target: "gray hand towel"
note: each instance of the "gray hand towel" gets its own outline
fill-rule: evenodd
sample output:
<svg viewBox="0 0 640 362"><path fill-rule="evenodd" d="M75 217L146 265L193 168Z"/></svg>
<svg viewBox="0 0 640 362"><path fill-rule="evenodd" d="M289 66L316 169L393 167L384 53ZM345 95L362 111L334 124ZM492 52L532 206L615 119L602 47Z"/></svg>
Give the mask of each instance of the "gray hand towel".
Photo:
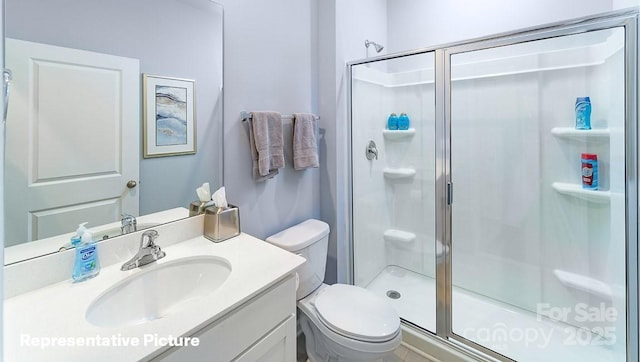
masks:
<svg viewBox="0 0 640 362"><path fill-rule="evenodd" d="M246 120L248 126L248 130L249 136L251 153L252 161L252 173L254 177L255 181L262 182L260 181L265 181L273 177L279 173L278 169L271 170L267 175L263 176L260 175L258 167L258 153L255 144L253 133L253 123L251 119Z"/></svg>
<svg viewBox="0 0 640 362"><path fill-rule="evenodd" d="M255 146L258 154L258 171L260 176L267 176L274 170L284 167L283 138L282 122L280 113L276 112L252 112L252 127Z"/></svg>
<svg viewBox="0 0 640 362"><path fill-rule="evenodd" d="M302 170L308 168L315 168L319 167L317 144L316 137L316 118L314 114L296 113L294 115L293 140L293 152L294 170Z"/></svg>

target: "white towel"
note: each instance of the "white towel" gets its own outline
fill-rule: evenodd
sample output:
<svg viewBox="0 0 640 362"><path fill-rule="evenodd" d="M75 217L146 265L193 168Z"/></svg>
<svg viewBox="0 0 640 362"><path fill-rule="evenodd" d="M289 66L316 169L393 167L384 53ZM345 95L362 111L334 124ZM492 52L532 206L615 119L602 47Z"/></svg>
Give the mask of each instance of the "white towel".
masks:
<svg viewBox="0 0 640 362"><path fill-rule="evenodd" d="M257 169L257 174L254 169L254 176L257 175L256 179L265 177L270 178L278 173L278 169L284 167L282 124L280 113L274 112L252 112L252 118L249 123L250 127L250 140L252 151L252 157L254 160L254 168Z"/></svg>
<svg viewBox="0 0 640 362"><path fill-rule="evenodd" d="M294 113L293 140L293 154L294 170L302 170L308 168L315 168L319 167L317 144L316 137L316 118L314 114L298 113Z"/></svg>

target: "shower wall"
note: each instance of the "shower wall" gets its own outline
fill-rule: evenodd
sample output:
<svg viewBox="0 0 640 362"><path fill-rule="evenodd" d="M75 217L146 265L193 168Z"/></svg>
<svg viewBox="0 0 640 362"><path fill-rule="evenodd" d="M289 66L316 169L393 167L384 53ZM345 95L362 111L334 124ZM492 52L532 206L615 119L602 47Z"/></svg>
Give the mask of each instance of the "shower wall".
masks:
<svg viewBox="0 0 640 362"><path fill-rule="evenodd" d="M623 134L624 68L621 34L616 34L599 44L529 55L509 59L516 69L530 60L537 70L528 72L526 66L517 71L503 67L499 74L481 73L469 78L464 67L482 69L482 64L465 55L452 65L452 135L454 146L452 152L452 177L455 193L453 221L453 285L460 287L536 313L543 304L574 309L580 303L611 306L625 294L613 293L616 288L624 288L624 204L615 196L624 194L624 140ZM580 155L584 151L598 154L600 170L600 190L611 190L611 201L596 203L559 193L552 185L562 183L580 185ZM594 129L609 129L612 136L596 141L565 139L554 134L554 129L572 129L575 124L574 101L578 96L590 96L593 104L592 125ZM623 301L617 309L624 312ZM564 322L581 324L572 319Z"/></svg>
<svg viewBox="0 0 640 362"><path fill-rule="evenodd" d="M458 146L452 152L452 180L454 187L454 214L453 239L455 243L453 257L453 285L532 310L535 303L540 300L541 280L540 216L541 198L541 161L543 146L538 142L541 132L538 83L539 75L534 73L454 80L452 99L452 139ZM499 110L499 112L485 112L484 109Z"/></svg>
<svg viewBox="0 0 640 362"><path fill-rule="evenodd" d="M452 300L453 332L502 353L512 353L518 359L536 359L524 349L519 351L513 340L504 345L497 339L483 339L475 332L481 329L522 331L524 320L553 321L563 329L555 334L564 339L562 353L571 354L571 343L594 348L588 358L611 360L613 354L624 356L625 324L625 144L624 127L625 93L624 29L617 28L499 47L490 47L451 55L451 179L454 186L454 199L451 211L452 279L454 290ZM474 318L457 318L471 307L465 296L468 292L523 317L523 321L508 321L498 314ZM581 185L581 153L596 153L599 160L598 191L585 191ZM592 99L591 131L575 131L575 98L585 96ZM585 338L577 342L573 334L587 333ZM471 304L477 307L482 304L479 299ZM559 361L567 356L555 355Z"/></svg>
<svg viewBox="0 0 640 362"><path fill-rule="evenodd" d="M355 68L353 76L352 120L353 169L358 181L353 184L354 216L353 221L354 236L355 280L356 285L367 285L387 266L396 266L425 275L434 276L434 236L435 232L434 181L435 140L434 129L435 114L433 72L433 54L429 53L421 59L428 69L420 72L418 79L412 79L401 73L387 73L386 68L364 66ZM391 113L406 113L410 118L415 134L398 138L393 134L385 133L387 118ZM370 161L365 158L365 148L370 139L377 144L378 158ZM415 171L415 175L405 176L396 173ZM393 237L393 232L401 232L401 237Z"/></svg>
<svg viewBox="0 0 640 362"><path fill-rule="evenodd" d="M354 244L354 256L357 267L355 271L355 285L367 285L387 264L387 257L383 237L384 230L390 225L390 217L391 211L387 205L389 197L386 193L382 171L384 167L383 159L386 152L381 135L385 120L383 115L389 114L393 108L392 95L389 89L376 82L358 79L358 75L354 74L352 107L353 111L353 120L361 120L354 124L352 133L353 145L352 165L354 172L363 175L360 182L353 184L353 203L361 206L361 213L353 216L353 229L357 231L359 241ZM368 161L365 157L365 148L369 140L375 140L378 146L378 160ZM365 68L371 73L376 72Z"/></svg>
<svg viewBox="0 0 640 362"><path fill-rule="evenodd" d="M545 147L542 157L542 235L541 242L542 288L540 301L555 306L574 308L582 303L595 307L613 308L618 314L616 321L616 337L623 340L625 336L625 196L625 149L624 122L625 118L624 57L622 34L614 32L607 41L594 49L594 59L598 59L597 64L569 69L546 72L540 98L542 112L541 119L545 131L541 135L541 142ZM572 107L562 107L561 103L573 101L567 96L563 98L558 93L566 95L577 95L581 91L593 99L592 125L593 129L609 129L610 137L588 142L564 139L553 136L548 130L554 127L573 127L575 115ZM599 177L600 189L610 193L606 202L587 201L561 194L549 186L557 182L580 184L580 152L597 153L599 161L600 172ZM568 322L577 326L593 327L593 322L582 323L573 316ZM582 283L575 283L575 276L586 277Z"/></svg>

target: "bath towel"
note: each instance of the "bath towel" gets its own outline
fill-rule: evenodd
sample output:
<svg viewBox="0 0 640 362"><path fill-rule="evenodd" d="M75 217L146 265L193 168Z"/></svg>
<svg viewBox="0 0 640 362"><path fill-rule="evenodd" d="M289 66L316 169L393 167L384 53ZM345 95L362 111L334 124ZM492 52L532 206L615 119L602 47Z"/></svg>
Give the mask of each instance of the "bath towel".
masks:
<svg viewBox="0 0 640 362"><path fill-rule="evenodd" d="M314 114L298 113L294 113L293 140L293 152L294 170L302 170L308 168L315 168L319 167L319 163L316 136L316 118Z"/></svg>
<svg viewBox="0 0 640 362"><path fill-rule="evenodd" d="M253 123L251 119L244 120L247 125L249 136L250 145L252 161L252 172L254 179L258 182L265 181L275 176L279 173L278 169L271 170L267 176L261 176L258 169L258 153L255 146L255 141L253 135L252 123Z"/></svg>
<svg viewBox="0 0 640 362"><path fill-rule="evenodd" d="M253 138L252 147L255 147L257 154L257 166L259 176L263 177L267 176L275 170L284 167L283 138L282 122L280 113L274 112L252 112L251 126Z"/></svg>

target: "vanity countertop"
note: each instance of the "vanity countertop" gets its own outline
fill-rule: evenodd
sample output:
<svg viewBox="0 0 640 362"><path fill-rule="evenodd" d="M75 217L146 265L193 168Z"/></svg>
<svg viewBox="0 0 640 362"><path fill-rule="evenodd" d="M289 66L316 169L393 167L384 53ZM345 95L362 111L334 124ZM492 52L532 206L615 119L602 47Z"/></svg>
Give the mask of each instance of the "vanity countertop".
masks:
<svg viewBox="0 0 640 362"><path fill-rule="evenodd" d="M225 258L230 262L232 270L228 278L221 287L206 296L184 302L183 308L164 317L141 324L120 328L107 328L94 326L85 319L86 310L91 303L106 290L123 279L141 272L152 265L121 272L119 263L103 267L98 277L79 283L73 283L69 279L24 293L4 301L4 358L5 362L20 361L134 361L144 360L157 355L170 347L162 347L162 338L176 338L191 335L199 329L221 317L236 307L252 298L289 274L304 262L303 258L280 249L245 233L220 243L214 243L201 236L163 247L167 256L156 262L158 265L191 256L211 255ZM95 346L77 346L81 343ZM58 346L46 346L54 343Z"/></svg>

